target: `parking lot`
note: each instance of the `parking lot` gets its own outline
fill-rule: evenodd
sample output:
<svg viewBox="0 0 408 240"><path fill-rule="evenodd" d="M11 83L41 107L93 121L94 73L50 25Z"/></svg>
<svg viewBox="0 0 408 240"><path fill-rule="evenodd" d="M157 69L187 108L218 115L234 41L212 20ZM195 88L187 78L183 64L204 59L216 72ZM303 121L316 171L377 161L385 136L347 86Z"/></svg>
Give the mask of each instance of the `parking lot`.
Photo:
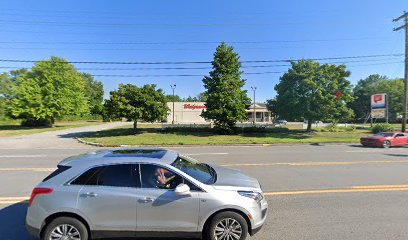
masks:
<svg viewBox="0 0 408 240"><path fill-rule="evenodd" d="M393 148L389 149L363 148L357 145L282 145L278 146L236 146L174 147L173 149L205 162L217 164L238 169L259 179L270 207L267 221L262 231L250 239L404 239L408 238L408 176L408 148ZM69 156L97 149L93 147L80 144L71 139L62 138L60 133L53 142L43 146L39 145L25 147L29 144L12 146L12 141L23 141L17 138L1 142L0 149L0 231L1 239L20 240L32 239L24 229L24 219L27 206L24 202L28 197L33 187L53 169L59 161ZM53 136L47 134L49 142ZM58 143L64 141L64 148Z"/></svg>

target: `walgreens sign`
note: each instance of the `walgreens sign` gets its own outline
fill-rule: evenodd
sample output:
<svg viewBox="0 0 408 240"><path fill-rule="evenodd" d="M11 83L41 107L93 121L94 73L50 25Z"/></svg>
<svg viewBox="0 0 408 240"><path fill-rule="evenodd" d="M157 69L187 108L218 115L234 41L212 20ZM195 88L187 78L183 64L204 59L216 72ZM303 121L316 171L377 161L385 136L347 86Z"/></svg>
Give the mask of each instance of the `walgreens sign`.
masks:
<svg viewBox="0 0 408 240"><path fill-rule="evenodd" d="M189 104L184 104L184 109L189 109L193 110L200 109L206 109L206 106L205 105Z"/></svg>

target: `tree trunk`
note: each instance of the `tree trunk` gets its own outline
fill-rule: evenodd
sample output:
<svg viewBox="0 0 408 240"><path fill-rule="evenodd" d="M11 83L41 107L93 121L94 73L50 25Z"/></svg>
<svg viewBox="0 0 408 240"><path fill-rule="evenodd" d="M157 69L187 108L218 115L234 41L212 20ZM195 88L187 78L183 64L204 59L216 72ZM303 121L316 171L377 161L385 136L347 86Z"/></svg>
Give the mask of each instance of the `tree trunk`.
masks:
<svg viewBox="0 0 408 240"><path fill-rule="evenodd" d="M137 121L138 120L134 121L133 127L135 131L137 128Z"/></svg>
<svg viewBox="0 0 408 240"><path fill-rule="evenodd" d="M309 119L308 121L307 128L307 132L310 132L312 128L312 120Z"/></svg>
<svg viewBox="0 0 408 240"><path fill-rule="evenodd" d="M50 121L51 127L55 127L55 120L52 116Z"/></svg>

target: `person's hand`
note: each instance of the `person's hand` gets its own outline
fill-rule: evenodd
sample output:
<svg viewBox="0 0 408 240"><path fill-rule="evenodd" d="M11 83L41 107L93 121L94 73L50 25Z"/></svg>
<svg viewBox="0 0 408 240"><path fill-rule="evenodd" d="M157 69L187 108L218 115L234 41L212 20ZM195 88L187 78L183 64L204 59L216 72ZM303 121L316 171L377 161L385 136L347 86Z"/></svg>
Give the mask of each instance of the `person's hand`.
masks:
<svg viewBox="0 0 408 240"><path fill-rule="evenodd" d="M168 182L168 180L165 175L164 170L162 168L158 168L160 169L157 169L156 176L157 181L161 184L164 185Z"/></svg>

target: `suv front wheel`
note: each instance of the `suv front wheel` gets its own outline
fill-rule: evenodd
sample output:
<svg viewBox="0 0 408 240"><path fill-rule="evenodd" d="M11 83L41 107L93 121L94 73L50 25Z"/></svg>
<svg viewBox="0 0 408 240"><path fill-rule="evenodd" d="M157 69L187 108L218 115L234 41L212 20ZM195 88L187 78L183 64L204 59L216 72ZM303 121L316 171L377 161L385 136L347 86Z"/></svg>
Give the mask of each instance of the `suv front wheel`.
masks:
<svg viewBox="0 0 408 240"><path fill-rule="evenodd" d="M74 218L68 217L60 217L55 219L47 226L41 240L88 240L88 232L84 224L80 221Z"/></svg>
<svg viewBox="0 0 408 240"><path fill-rule="evenodd" d="M248 232L248 226L246 221L240 214L230 211L225 212L221 212L214 216L209 225L207 231L207 239L212 240L243 240L247 238Z"/></svg>

